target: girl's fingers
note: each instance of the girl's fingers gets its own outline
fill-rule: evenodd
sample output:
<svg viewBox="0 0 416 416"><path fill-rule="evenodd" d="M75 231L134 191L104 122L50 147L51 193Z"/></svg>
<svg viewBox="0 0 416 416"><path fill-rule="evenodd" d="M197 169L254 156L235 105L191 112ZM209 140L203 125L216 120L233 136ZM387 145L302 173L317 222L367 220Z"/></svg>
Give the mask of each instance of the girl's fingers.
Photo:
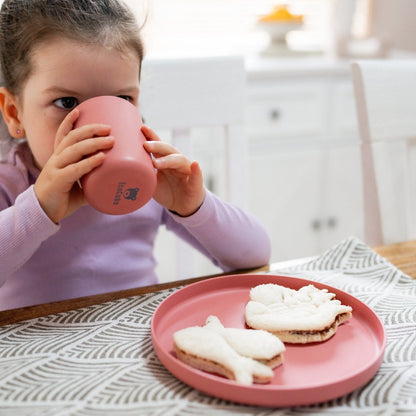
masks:
<svg viewBox="0 0 416 416"><path fill-rule="evenodd" d="M64 138L61 142L61 147L66 147L76 143L84 140L103 136L107 136L110 134L111 128L110 126L99 124L89 124L70 131Z"/></svg>
<svg viewBox="0 0 416 416"><path fill-rule="evenodd" d="M203 174L198 162L194 161L193 161L190 166L191 174L190 173L189 185L192 187L198 187L203 188ZM205 191L203 194L205 195Z"/></svg>
<svg viewBox="0 0 416 416"><path fill-rule="evenodd" d="M141 130L147 140L152 141L161 141L161 140L157 134L150 128L144 125L142 125Z"/></svg>
<svg viewBox="0 0 416 416"><path fill-rule="evenodd" d="M67 147L83 140L91 138L104 136L108 136L111 130L111 126L106 125L102 124L91 124L80 127L76 129L73 129L73 124L71 116L73 112L68 114L68 115L61 124L56 135L55 148L58 152Z"/></svg>
<svg viewBox="0 0 416 416"><path fill-rule="evenodd" d="M172 145L165 142L157 141L148 141L144 143L144 147L148 152L152 153L154 157L158 158L164 156L166 156L172 154L179 154L179 151L173 146Z"/></svg>
<svg viewBox="0 0 416 416"><path fill-rule="evenodd" d="M170 155L154 159L154 164L157 169L161 170L166 169L170 169L182 174L189 175L191 172L191 163L188 158L183 155L179 153L171 154Z"/></svg>
<svg viewBox="0 0 416 416"><path fill-rule="evenodd" d="M193 161L190 166L190 168L192 176L198 180L202 180L202 171L198 162L197 161Z"/></svg>
<svg viewBox="0 0 416 416"><path fill-rule="evenodd" d="M149 141L144 144L145 149L153 155L154 157L153 161L154 165L157 169L170 169L175 170L180 173L187 175L191 173L190 164L191 166L191 161L185 156L181 153L173 146L165 142L157 141Z"/></svg>
<svg viewBox="0 0 416 416"><path fill-rule="evenodd" d="M67 147L62 150L57 156L57 160L56 164L58 168L64 168L67 166L78 162L82 159L87 159L93 154L99 151L104 150L110 149L114 144L114 137L110 136L105 137L99 137L88 139L83 140Z"/></svg>
<svg viewBox="0 0 416 416"><path fill-rule="evenodd" d="M103 163L105 156L104 152L99 152L87 158L83 159L76 163L69 164L64 168L62 170L62 174L66 179L67 183L74 183L82 177Z"/></svg>
<svg viewBox="0 0 416 416"><path fill-rule="evenodd" d="M55 148L59 146L59 145L62 141L69 133L73 128L74 123L75 123L79 116L79 111L76 109L74 109L65 117L63 121L60 125L57 131L56 136L55 144Z"/></svg>

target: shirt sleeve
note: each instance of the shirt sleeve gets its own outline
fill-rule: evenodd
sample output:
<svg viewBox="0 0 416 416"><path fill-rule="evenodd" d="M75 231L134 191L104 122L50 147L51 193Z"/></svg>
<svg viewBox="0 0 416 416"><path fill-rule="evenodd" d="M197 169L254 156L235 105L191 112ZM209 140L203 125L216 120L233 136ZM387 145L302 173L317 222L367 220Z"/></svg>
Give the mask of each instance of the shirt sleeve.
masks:
<svg viewBox="0 0 416 416"><path fill-rule="evenodd" d="M48 238L59 230L60 226L52 222L42 210L34 192L34 187L31 186L19 195L13 205L0 211L0 285L4 284L8 277L26 262L33 254L44 240Z"/></svg>
<svg viewBox="0 0 416 416"><path fill-rule="evenodd" d="M172 213L167 213L166 227L174 232L212 260L214 264L218 266L225 271L257 267L265 265L270 261L271 249L270 239L264 226L257 218L236 206L223 201L207 190L205 200L197 212L188 217L181 217Z"/></svg>

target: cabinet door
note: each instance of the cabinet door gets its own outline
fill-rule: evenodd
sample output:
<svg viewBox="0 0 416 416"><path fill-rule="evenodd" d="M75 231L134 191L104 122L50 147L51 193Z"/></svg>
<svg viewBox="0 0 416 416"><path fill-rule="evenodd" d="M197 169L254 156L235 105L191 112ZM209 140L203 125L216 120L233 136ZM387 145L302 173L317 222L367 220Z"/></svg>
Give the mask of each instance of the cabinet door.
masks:
<svg viewBox="0 0 416 416"><path fill-rule="evenodd" d="M287 148L267 153L256 153L251 155L250 178L250 210L261 219L268 229L272 243L272 261L284 260L317 254L319 236L321 227L320 220L322 209L321 187L319 180L320 159L321 155L320 150L296 148Z"/></svg>
<svg viewBox="0 0 416 416"><path fill-rule="evenodd" d="M345 238L352 236L363 238L363 211L362 182L361 165L359 144L357 140L355 144L339 144L323 150L321 161L321 167L320 180L322 184L323 199L324 203L321 220L322 228L321 250L325 250Z"/></svg>
<svg viewBox="0 0 416 416"><path fill-rule="evenodd" d="M285 260L318 254L345 238L352 236L362 238L363 230L361 170L358 142L353 145L323 146L319 148L288 149L283 147L279 152L275 151L268 154L251 155L250 208L266 225L272 241L272 261Z"/></svg>

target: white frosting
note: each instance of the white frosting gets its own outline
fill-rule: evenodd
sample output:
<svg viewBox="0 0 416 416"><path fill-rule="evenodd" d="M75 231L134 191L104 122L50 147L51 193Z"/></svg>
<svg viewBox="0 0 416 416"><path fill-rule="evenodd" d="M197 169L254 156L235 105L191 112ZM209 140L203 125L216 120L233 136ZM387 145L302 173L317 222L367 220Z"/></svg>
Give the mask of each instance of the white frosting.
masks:
<svg viewBox="0 0 416 416"><path fill-rule="evenodd" d="M334 299L335 295L329 292L325 289L320 290L312 285L305 286L297 290L288 288L274 284L264 284L254 287L250 292L250 300L246 306L245 315L246 323L253 328L259 328L271 331L306 330L321 330L331 325L338 314L352 311L352 308L341 304L339 300Z"/></svg>
<svg viewBox="0 0 416 416"><path fill-rule="evenodd" d="M208 328L195 326L197 327L189 327L175 332L173 336L175 344L184 352L204 359L213 361L230 370L234 374L236 381L242 384L248 385L253 382L253 376L264 378L271 378L273 374L272 370L268 367L255 360L245 357L236 352L219 333Z"/></svg>
<svg viewBox="0 0 416 416"><path fill-rule="evenodd" d="M283 343L279 338L268 332L263 330L231 328L225 328L217 317L213 316L208 316L205 327L221 335L232 348L241 355L258 360L269 360L285 351L285 347Z"/></svg>

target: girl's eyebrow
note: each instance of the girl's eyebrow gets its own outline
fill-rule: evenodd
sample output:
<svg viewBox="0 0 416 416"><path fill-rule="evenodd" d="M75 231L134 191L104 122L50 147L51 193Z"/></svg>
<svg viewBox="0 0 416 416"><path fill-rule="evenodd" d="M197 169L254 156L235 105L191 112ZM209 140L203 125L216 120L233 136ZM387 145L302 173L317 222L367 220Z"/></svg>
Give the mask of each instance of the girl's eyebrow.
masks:
<svg viewBox="0 0 416 416"><path fill-rule="evenodd" d="M62 87L56 86L52 86L50 87L49 87L44 90L44 94L62 94L70 96L76 96L80 95L79 92ZM139 88L135 85L130 87L125 88L115 91L111 94L102 94L105 95L116 95L137 94L139 93Z"/></svg>
<svg viewBox="0 0 416 416"><path fill-rule="evenodd" d="M113 95L118 95L133 94L138 94L139 90L140 89L136 86L132 86L130 87L124 88L120 90L119 90Z"/></svg>
<svg viewBox="0 0 416 416"><path fill-rule="evenodd" d="M71 96L76 95L77 95L77 92L68 89L63 87L56 86L53 86L49 87L43 91L46 94L62 94Z"/></svg>

